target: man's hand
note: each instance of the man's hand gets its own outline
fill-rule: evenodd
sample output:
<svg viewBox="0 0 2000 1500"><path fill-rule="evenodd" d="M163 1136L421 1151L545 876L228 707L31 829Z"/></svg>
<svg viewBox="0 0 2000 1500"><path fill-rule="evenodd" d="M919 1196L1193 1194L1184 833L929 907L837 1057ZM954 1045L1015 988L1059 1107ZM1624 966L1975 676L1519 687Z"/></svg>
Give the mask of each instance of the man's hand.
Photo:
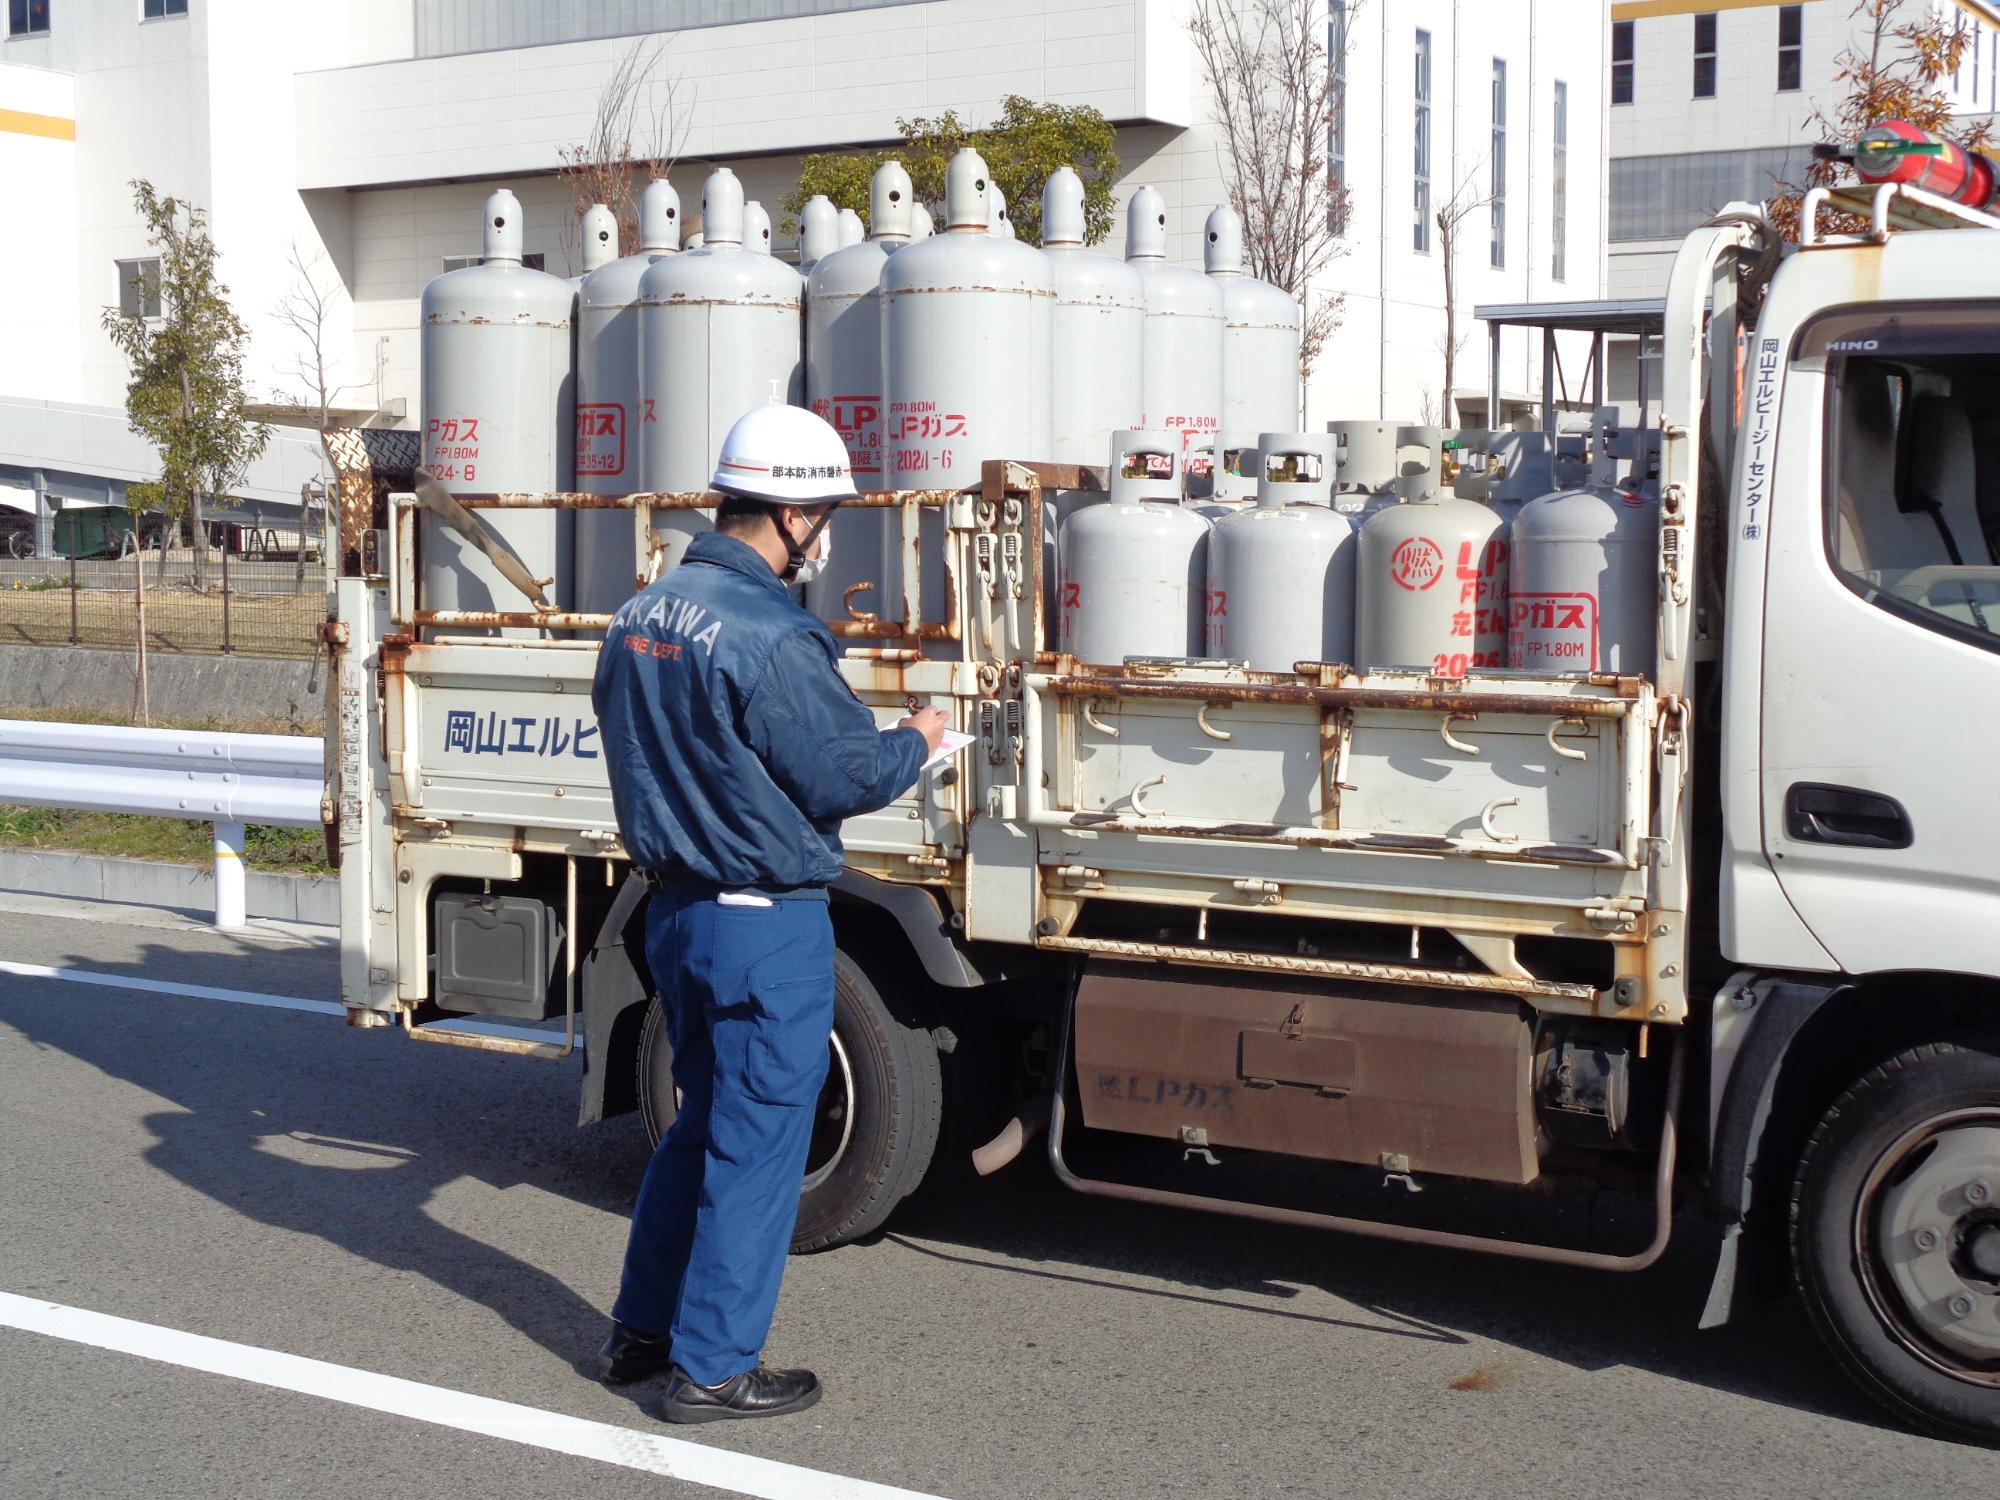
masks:
<svg viewBox="0 0 2000 1500"><path fill-rule="evenodd" d="M924 707L900 721L896 727L910 727L922 734L927 744L929 754L935 754L941 745L944 731L947 726L947 717L943 711L934 707Z"/></svg>

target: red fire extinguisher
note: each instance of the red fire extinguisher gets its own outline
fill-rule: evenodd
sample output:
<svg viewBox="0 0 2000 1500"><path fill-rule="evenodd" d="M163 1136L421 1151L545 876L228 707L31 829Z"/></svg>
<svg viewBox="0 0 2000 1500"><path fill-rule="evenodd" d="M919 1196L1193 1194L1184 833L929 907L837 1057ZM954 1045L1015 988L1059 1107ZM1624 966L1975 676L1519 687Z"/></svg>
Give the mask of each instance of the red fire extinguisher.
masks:
<svg viewBox="0 0 2000 1500"><path fill-rule="evenodd" d="M1852 157L1857 175L1870 184L1905 183L1969 207L1984 209L1993 203L2000 178L2000 164L1981 154L1969 152L1954 142L1901 120L1892 120L1870 127L1858 141Z"/></svg>

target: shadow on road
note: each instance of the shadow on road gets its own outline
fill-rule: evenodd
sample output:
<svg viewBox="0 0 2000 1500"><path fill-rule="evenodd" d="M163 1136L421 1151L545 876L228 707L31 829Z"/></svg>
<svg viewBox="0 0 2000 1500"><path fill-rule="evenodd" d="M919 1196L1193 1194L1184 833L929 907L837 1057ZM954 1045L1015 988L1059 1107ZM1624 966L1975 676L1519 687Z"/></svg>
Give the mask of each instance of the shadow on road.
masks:
<svg viewBox="0 0 2000 1500"><path fill-rule="evenodd" d="M150 1164L247 1219L318 1239L491 1310L524 1336L575 1367L595 1350L619 1267L607 1256L593 1301L540 1267L438 1221L430 1207L440 1189L466 1178L504 1189L521 1183L619 1217L627 1216L648 1154L642 1129L630 1115L591 1130L574 1129L575 1066L414 1044L390 1031L338 1032L336 1021L286 1016L282 1025L217 1024L222 1006L186 1000L136 1012L121 991L90 991L0 1008L7 1025L173 1104L148 1116ZM1704 1227L1691 1217L1662 1264L1635 1276L1585 1272L1080 1197L1057 1185L1038 1150L996 1178L944 1201L908 1203L881 1242L958 1265L960 1274L1092 1283L1133 1299L1136 1319L1149 1299L1191 1302L1320 1325L1328 1361L1377 1337L1450 1345L1486 1339L1590 1373L1628 1367L1840 1420L1886 1426L1831 1364L1795 1303L1779 1303L1736 1328L1705 1334L1696 1329L1710 1264ZM1646 1237L1645 1204L1603 1196L1536 1207L1548 1239L1621 1246ZM152 978L187 961L165 943L126 965L78 954L78 967ZM1303 1289L1322 1290L1362 1313L1351 1318L1294 1306ZM879 1242L832 1252L856 1257L880 1252ZM302 1044L299 1025L326 1028ZM231 984L222 964L205 982Z"/></svg>
<svg viewBox="0 0 2000 1500"><path fill-rule="evenodd" d="M135 998L132 992L61 984L62 1004L39 999L0 1009L5 1021L37 1045L54 1048L171 1103L142 1119L156 1139L144 1156L153 1167L252 1221L323 1241L389 1271L427 1279L445 1292L489 1308L521 1334L572 1364L594 1351L605 1326L604 1313L570 1286L512 1253L439 1222L430 1208L440 1189L467 1178L500 1190L522 1184L624 1217L646 1158L646 1142L634 1119L585 1133L574 1129L576 1066L415 1044L393 1030L348 1031L335 1020L195 1000ZM177 977L247 989L225 957L199 976L186 976L187 956L162 943L127 964L78 953L67 962L98 973ZM607 1303L619 1268L605 1264L599 1290Z"/></svg>

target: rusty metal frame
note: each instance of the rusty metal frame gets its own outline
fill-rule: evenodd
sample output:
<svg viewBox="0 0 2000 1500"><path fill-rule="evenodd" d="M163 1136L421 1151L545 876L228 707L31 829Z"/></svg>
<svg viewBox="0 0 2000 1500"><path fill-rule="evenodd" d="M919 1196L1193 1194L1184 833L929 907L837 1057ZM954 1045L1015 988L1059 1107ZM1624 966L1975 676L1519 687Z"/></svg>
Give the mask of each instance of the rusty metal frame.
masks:
<svg viewBox="0 0 2000 1500"><path fill-rule="evenodd" d="M1048 1154L1053 1172L1066 1187L1083 1194L1164 1207L1217 1213L1269 1223L1350 1233L1402 1243L1496 1255L1571 1268L1631 1273L1648 1269L1664 1254L1672 1235L1674 1182L1678 1151L1678 1117L1684 1091L1687 1041L1679 1031L1674 1038L1653 1191L1654 1233L1644 1250L1624 1255L1526 1243L1111 1182L1083 1177L1070 1167L1063 1154L1076 993L1072 990L1061 1027L1048 1131Z"/></svg>

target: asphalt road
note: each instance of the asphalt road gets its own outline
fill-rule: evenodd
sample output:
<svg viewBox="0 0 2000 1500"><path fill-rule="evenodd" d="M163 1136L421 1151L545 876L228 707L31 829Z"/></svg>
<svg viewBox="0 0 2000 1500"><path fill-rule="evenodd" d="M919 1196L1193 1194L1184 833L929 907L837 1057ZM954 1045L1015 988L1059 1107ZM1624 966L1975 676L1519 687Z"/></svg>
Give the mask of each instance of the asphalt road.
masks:
<svg viewBox="0 0 2000 1500"><path fill-rule="evenodd" d="M1991 1496L1992 1456L1897 1430L1846 1385L1791 1304L1719 1334L1693 1328L1707 1284L1698 1236L1638 1278L1568 1272L1084 1200L1057 1188L1037 1156L960 1203L909 1212L874 1242L792 1262L768 1357L814 1365L829 1389L819 1408L785 1421L675 1432L652 1418L659 1382L614 1393L578 1375L602 1334L646 1143L635 1118L574 1129L575 1066L415 1044L390 1031L349 1031L331 1017L0 973L0 1292L295 1355L958 1500L1143 1496L1950 1495ZM670 1478L0 1325L0 1496L27 1497L688 1496L713 1493ZM0 897L0 961L326 1000L336 996L332 947L283 935L226 936L182 920Z"/></svg>

